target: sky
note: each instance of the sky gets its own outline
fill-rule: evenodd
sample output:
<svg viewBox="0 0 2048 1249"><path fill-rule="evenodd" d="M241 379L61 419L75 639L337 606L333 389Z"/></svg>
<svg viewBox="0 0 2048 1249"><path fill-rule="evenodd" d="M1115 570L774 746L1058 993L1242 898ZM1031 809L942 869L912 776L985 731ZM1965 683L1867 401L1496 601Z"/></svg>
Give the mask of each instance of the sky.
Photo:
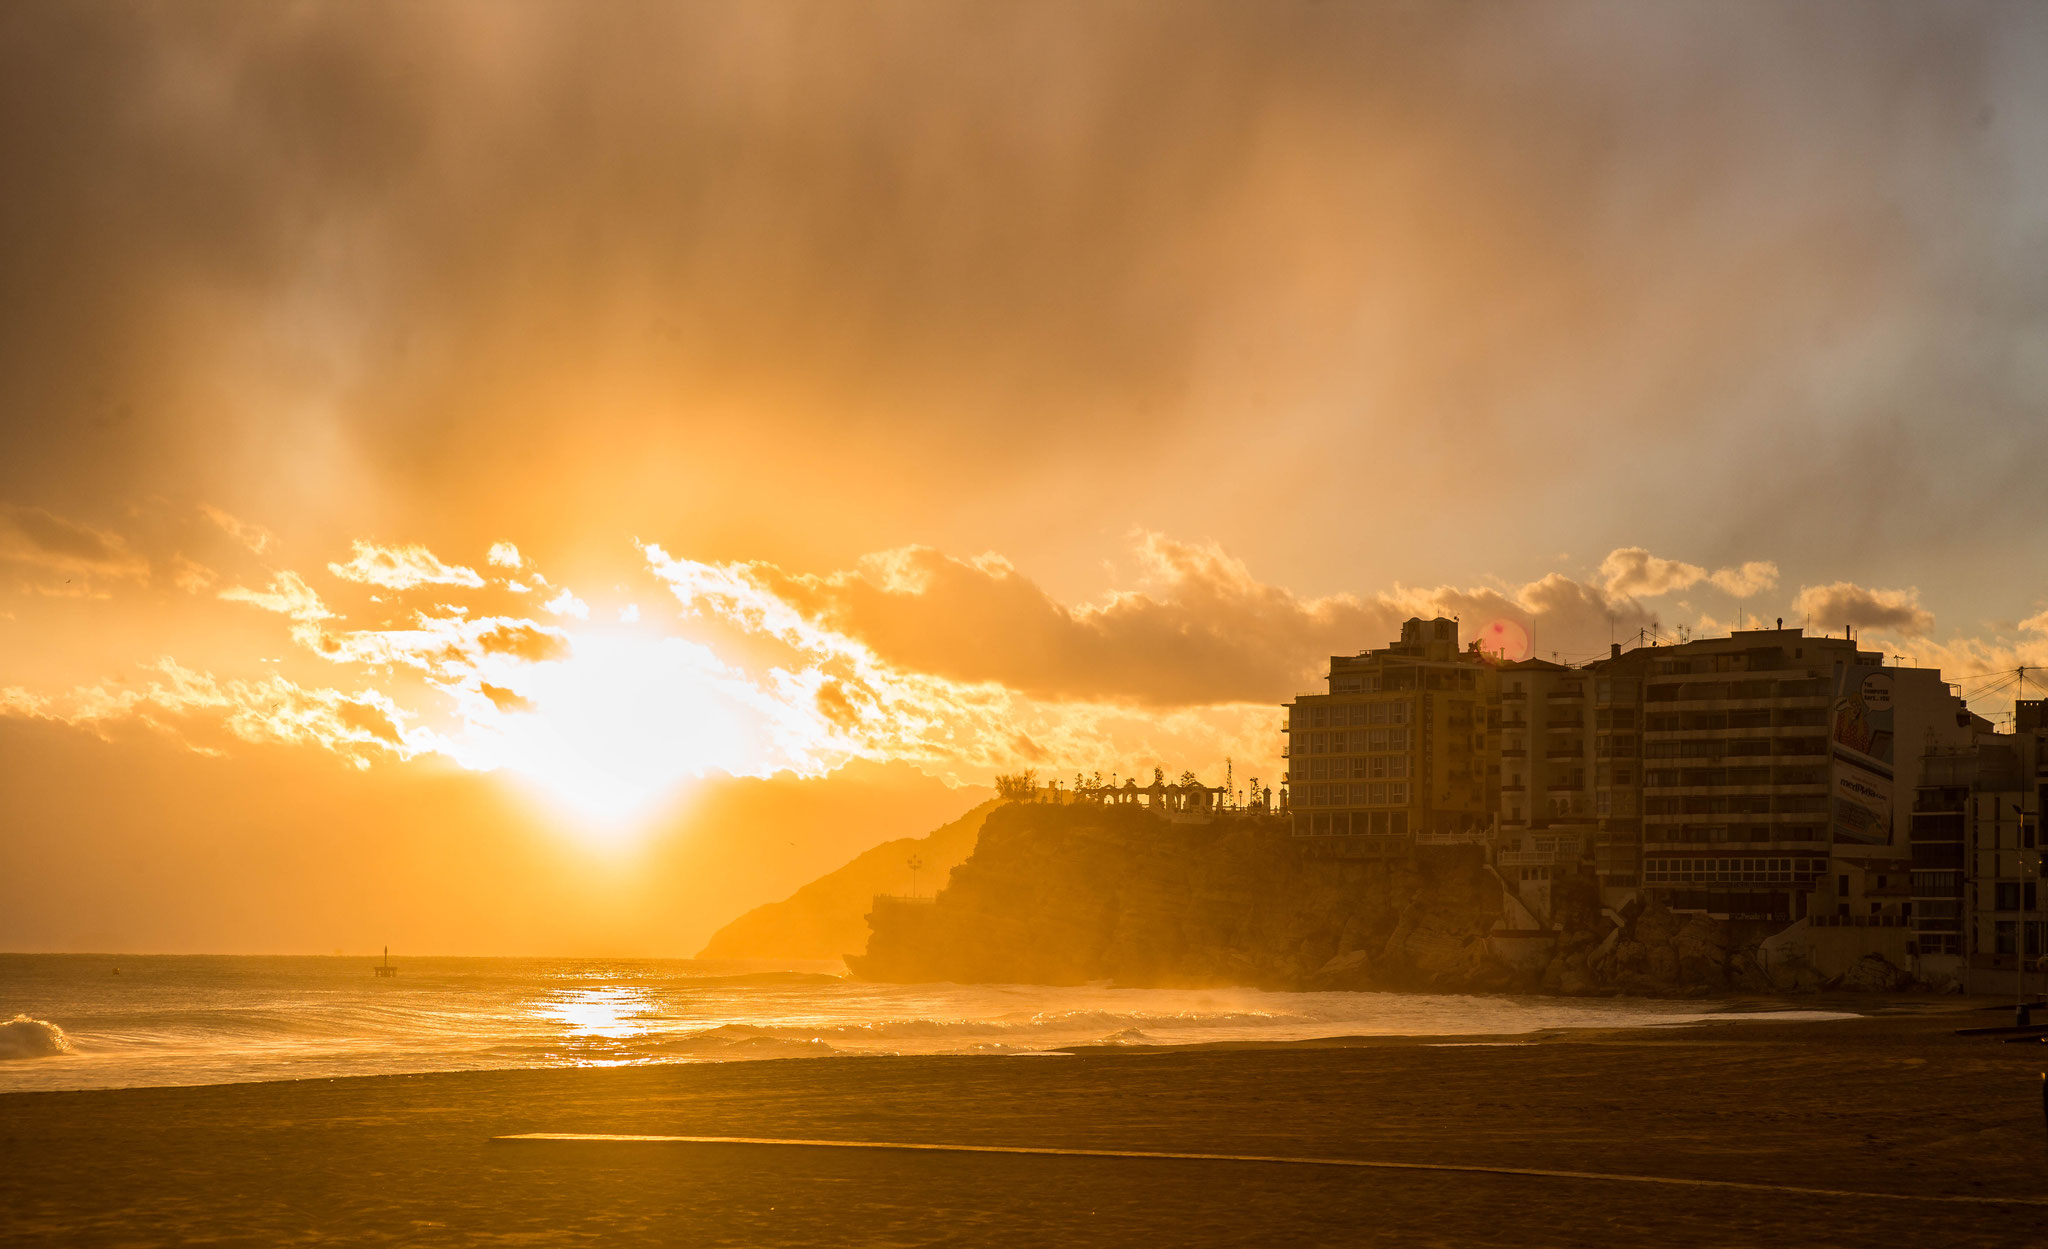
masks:
<svg viewBox="0 0 2048 1249"><path fill-rule="evenodd" d="M973 805L999 770L1277 776L1279 701L1316 686L1329 656L1385 644L1408 615L1457 614L1469 640L1506 621L1542 656L1585 660L1646 629L1712 634L1762 619L1839 632L1965 680L2048 659L2048 492L2040 489L2048 318L2048 13L2033 5L1478 3L51 4L0 10L0 644L1 948L321 949L350 943L350 907L449 951L680 952L715 925L883 837L916 834ZM225 794L249 847L289 841L302 855L241 857L232 885L205 878ZM113 852L182 890L178 907L99 887ZM367 822L393 875L319 879ZM455 857L501 863L490 885L417 865ZM664 879L631 907L605 890ZM845 828L816 832L843 791Z"/></svg>

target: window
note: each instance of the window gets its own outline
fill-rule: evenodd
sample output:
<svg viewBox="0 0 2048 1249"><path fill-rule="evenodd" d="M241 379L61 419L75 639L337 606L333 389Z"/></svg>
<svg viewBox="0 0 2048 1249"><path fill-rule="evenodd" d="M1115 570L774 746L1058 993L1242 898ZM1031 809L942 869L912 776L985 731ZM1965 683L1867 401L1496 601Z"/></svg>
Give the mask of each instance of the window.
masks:
<svg viewBox="0 0 2048 1249"><path fill-rule="evenodd" d="M1845 874L1837 876L1837 881L1836 892L1839 897L1846 897L1849 893L1849 877Z"/></svg>
<svg viewBox="0 0 2048 1249"><path fill-rule="evenodd" d="M1404 782L1389 782L1389 801L1396 805L1405 805L1408 801L1408 785Z"/></svg>
<svg viewBox="0 0 2048 1249"><path fill-rule="evenodd" d="M1994 923L1994 950L1996 954L2007 955L2016 953L2016 921L2002 920Z"/></svg>
<svg viewBox="0 0 2048 1249"><path fill-rule="evenodd" d="M1389 749L1404 751L1408 748L1408 733L1406 729L1397 727L1389 729Z"/></svg>
<svg viewBox="0 0 2048 1249"><path fill-rule="evenodd" d="M1994 909L2000 911L2015 911L2021 909L2021 888L2019 882L2001 882L1996 884Z"/></svg>
<svg viewBox="0 0 2048 1249"><path fill-rule="evenodd" d="M1383 782L1370 783L1369 790L1369 795L1366 801L1372 805L1385 805L1387 801L1387 785Z"/></svg>

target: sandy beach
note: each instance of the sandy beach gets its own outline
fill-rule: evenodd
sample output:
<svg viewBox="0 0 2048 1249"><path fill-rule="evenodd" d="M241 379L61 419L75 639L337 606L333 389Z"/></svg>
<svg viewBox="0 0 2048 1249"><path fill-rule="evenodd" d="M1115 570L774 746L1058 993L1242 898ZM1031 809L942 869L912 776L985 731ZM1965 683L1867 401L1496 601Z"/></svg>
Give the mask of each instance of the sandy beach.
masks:
<svg viewBox="0 0 2048 1249"><path fill-rule="evenodd" d="M179 1088L17 1094L0 1099L0 1200L9 1244L354 1243L806 1245L1047 1244L1836 1245L2033 1243L2048 1220L2048 1155L2040 1099L2041 1048L1952 1034L2009 1017L1911 1004L1894 1013L1831 1023L1740 1023L1538 1036L1499 1044L1404 1042L1151 1050L1097 1049L1050 1057L841 1058L604 1069L484 1072ZM1261 1154L1567 1170L1842 1190L1866 1196L1423 1171L1351 1171L1257 1163L626 1144L504 1144L492 1137L527 1132L694 1134ZM1899 1195L1995 1199L1960 1203L1899 1199Z"/></svg>

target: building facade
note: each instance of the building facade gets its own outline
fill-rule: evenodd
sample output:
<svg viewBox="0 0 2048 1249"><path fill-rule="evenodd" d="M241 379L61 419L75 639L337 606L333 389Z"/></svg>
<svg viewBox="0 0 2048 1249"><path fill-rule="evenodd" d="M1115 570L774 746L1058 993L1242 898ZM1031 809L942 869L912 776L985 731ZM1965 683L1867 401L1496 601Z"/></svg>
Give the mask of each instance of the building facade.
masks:
<svg viewBox="0 0 2048 1249"><path fill-rule="evenodd" d="M1473 647L1461 647L1455 619L1405 621L1399 641L1380 649L1331 658L1326 693L1301 695L1283 708L1292 831L1301 836L1371 839L1392 850L1412 843L1415 835L1479 835L1491 827L1499 804L1498 685L1495 666Z"/></svg>
<svg viewBox="0 0 2048 1249"><path fill-rule="evenodd" d="M1672 908L1735 918L1791 920L1812 915L1903 923L1910 910L1908 818L1924 752L1935 745L1967 745L1971 731L1957 720L1961 706L1935 670L1890 666L1849 638L1819 637L1781 628L1624 651L1586 669L1590 681L1611 681L1608 706L1619 738L1625 717L1638 723L1637 760L1611 759L1614 783L1601 798L1611 812L1634 802L1640 887ZM1638 780L1631 799L1620 776ZM1625 854L1614 854L1616 882Z"/></svg>
<svg viewBox="0 0 2048 1249"><path fill-rule="evenodd" d="M2041 700L2019 700L2013 733L1992 733L1987 722L1973 717L1974 742L1964 747L1937 747L1926 754L1911 820L1911 905L1913 948L1923 978L1956 980L1968 991L2000 993L2048 988L2039 960L2048 955L2048 913L2044 913L2048 881L2043 881L2041 816L2048 799L2048 720Z"/></svg>

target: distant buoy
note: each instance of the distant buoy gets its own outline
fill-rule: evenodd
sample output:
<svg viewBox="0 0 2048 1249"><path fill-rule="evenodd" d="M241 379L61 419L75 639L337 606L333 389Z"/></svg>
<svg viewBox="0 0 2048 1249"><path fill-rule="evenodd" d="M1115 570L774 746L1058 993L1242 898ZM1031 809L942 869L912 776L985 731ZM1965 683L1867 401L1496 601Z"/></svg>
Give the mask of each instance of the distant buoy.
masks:
<svg viewBox="0 0 2048 1249"><path fill-rule="evenodd" d="M398 969L390 963L388 945L384 949L384 958L381 964L373 965L373 974L378 977L393 977L397 975Z"/></svg>

